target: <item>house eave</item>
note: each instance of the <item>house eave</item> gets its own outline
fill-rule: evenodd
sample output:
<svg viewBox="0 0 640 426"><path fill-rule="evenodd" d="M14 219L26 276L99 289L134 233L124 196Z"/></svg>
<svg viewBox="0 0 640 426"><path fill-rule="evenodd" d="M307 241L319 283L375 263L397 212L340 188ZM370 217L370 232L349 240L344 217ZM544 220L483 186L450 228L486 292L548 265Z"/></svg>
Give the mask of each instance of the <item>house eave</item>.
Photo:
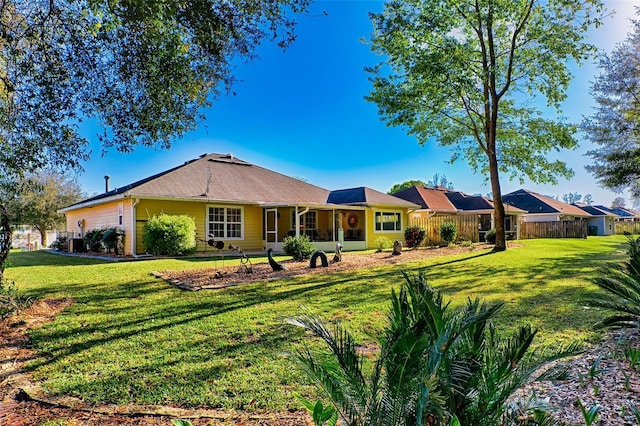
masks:
<svg viewBox="0 0 640 426"><path fill-rule="evenodd" d="M58 213L66 213L72 211L95 206L118 200L124 199L125 198L129 198L129 194L125 193L122 193L86 202L82 202L57 210Z"/></svg>

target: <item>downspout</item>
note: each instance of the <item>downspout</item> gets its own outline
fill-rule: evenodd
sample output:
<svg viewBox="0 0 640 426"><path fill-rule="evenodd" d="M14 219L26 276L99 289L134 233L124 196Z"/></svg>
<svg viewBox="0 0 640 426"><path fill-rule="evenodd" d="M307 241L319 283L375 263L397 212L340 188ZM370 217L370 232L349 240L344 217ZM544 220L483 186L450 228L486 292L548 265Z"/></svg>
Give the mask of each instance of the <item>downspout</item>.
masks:
<svg viewBox="0 0 640 426"><path fill-rule="evenodd" d="M296 237L300 237L300 217L305 214L309 211L309 207L308 206L301 212L298 211L298 207L296 204L296 214L295 227Z"/></svg>
<svg viewBox="0 0 640 426"><path fill-rule="evenodd" d="M131 226L132 231L131 234L131 248L132 256L134 257L138 257L137 253L136 252L136 235L137 231L136 226L136 207L140 200L138 199L134 199L136 200L132 203L132 207L131 209L132 213Z"/></svg>

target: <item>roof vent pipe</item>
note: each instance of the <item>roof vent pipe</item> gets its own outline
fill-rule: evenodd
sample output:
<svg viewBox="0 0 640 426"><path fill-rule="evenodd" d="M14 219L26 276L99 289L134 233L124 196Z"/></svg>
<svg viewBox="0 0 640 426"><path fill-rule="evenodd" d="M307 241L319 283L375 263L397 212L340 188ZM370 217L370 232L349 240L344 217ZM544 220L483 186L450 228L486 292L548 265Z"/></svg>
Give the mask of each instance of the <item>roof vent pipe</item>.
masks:
<svg viewBox="0 0 640 426"><path fill-rule="evenodd" d="M105 193L108 193L109 191L109 181L110 177L109 175L105 175L104 177L105 181Z"/></svg>

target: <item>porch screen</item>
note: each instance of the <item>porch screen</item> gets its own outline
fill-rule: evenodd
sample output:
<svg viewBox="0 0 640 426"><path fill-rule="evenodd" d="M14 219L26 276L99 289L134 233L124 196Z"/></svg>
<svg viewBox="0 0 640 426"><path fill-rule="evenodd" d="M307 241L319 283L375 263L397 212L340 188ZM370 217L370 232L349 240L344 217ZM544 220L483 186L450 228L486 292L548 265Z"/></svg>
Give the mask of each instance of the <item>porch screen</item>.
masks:
<svg viewBox="0 0 640 426"><path fill-rule="evenodd" d="M317 229L317 211L310 211L300 217L300 225L302 229ZM292 210L291 219L292 224L290 228L295 229L295 214L296 216L295 210Z"/></svg>
<svg viewBox="0 0 640 426"><path fill-rule="evenodd" d="M242 208L236 207L208 207L208 234L216 238L225 239L238 239L242 238Z"/></svg>
<svg viewBox="0 0 640 426"><path fill-rule="evenodd" d="M401 225L401 217L400 213L394 212L375 212L375 231L398 231L402 230Z"/></svg>

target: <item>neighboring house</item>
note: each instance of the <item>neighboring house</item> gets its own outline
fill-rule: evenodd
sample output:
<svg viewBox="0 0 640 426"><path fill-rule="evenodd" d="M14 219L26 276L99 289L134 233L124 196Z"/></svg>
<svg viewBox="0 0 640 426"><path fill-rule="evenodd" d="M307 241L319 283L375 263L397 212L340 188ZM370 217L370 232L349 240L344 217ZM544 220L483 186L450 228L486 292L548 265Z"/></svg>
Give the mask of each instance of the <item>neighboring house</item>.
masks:
<svg viewBox="0 0 640 426"><path fill-rule="evenodd" d="M640 215L639 213L629 209L620 207L612 208L600 205L594 206L599 209L616 215L616 221L621 222L640 222Z"/></svg>
<svg viewBox="0 0 640 426"><path fill-rule="evenodd" d="M588 217L589 235L600 236L613 235L615 230L614 227L614 223L618 215L599 206L590 205L591 206L580 203L575 203L573 204L593 216L589 218Z"/></svg>
<svg viewBox="0 0 640 426"><path fill-rule="evenodd" d="M414 186L395 193L393 195L421 206L419 209L410 213L410 218L417 218L426 219L430 217L442 215L453 215L473 217L477 224L480 241L484 241L485 234L494 227L494 205L492 201L485 197L478 195L471 195L441 187L429 188ZM518 230L519 216L527 212L505 204L505 231L509 238L517 238Z"/></svg>
<svg viewBox="0 0 640 426"><path fill-rule="evenodd" d="M23 250L31 250L40 248L41 238L41 232L29 225L20 225L15 228L12 235L12 248L19 248ZM46 241L50 244L58 237L58 231L49 231L48 229Z"/></svg>
<svg viewBox="0 0 640 426"><path fill-rule="evenodd" d="M66 214L68 231L73 231L75 237L82 237L87 230L119 226L125 231L125 254L146 253L142 240L143 227L148 219L158 214L186 214L196 219L198 251L210 249L207 243L211 239L239 246L245 251L281 250L285 236L307 234L318 249L334 251L336 242L343 242L345 250L365 249L374 246L375 239L382 235L392 239L403 240L409 212L419 206L365 187L334 191L330 191L238 159L229 154L206 154L184 164L133 183L84 200L59 211Z"/></svg>
<svg viewBox="0 0 640 426"><path fill-rule="evenodd" d="M593 216L580 208L528 190L521 189L502 196L503 203L520 209L527 212L521 216L524 222L548 222L572 220L586 220Z"/></svg>

